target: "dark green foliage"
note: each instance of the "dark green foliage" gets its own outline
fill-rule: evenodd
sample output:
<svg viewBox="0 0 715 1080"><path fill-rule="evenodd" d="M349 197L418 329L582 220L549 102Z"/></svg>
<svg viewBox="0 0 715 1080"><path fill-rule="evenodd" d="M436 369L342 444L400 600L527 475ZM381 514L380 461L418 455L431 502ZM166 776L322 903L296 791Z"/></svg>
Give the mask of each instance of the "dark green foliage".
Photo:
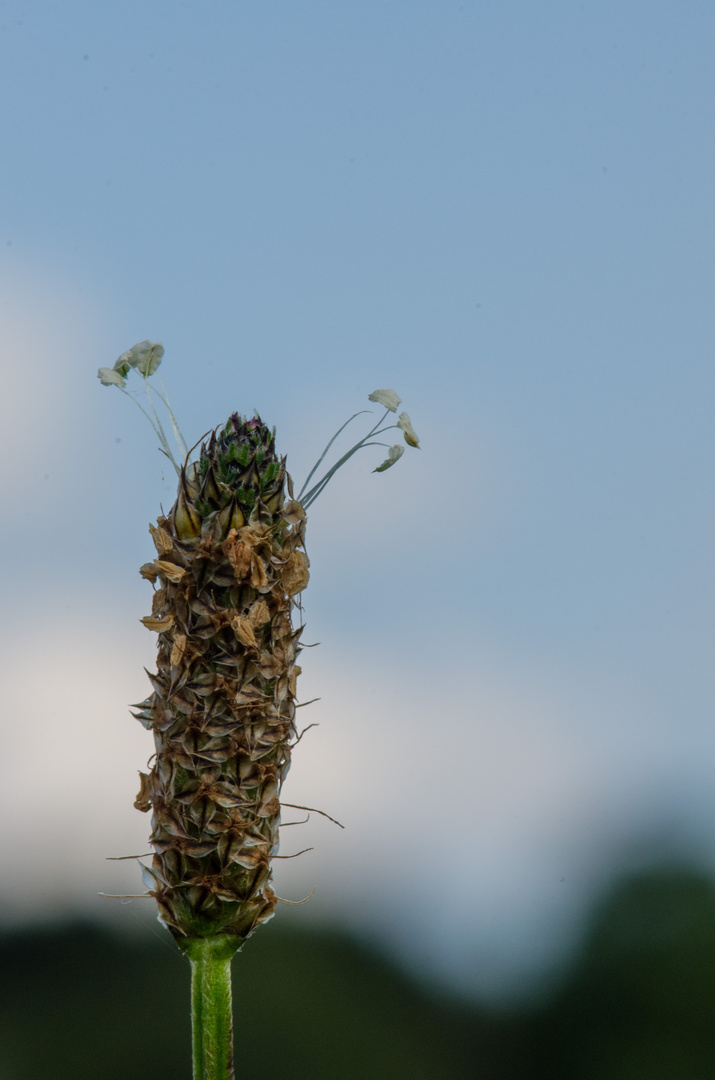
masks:
<svg viewBox="0 0 715 1080"><path fill-rule="evenodd" d="M376 951L366 950L344 935L291 929L287 919L271 924L246 944L233 963L237 1077L253 1080L711 1080L715 1075L715 887L709 879L693 871L664 870L641 875L618 886L596 911L581 952L555 994L528 1010L497 1013L438 997L411 980ZM96 928L83 926L55 931L29 931L0 939L0 1078L13 1080L190 1080L189 1012L189 965L170 942L152 936L127 942Z"/></svg>
<svg viewBox="0 0 715 1080"><path fill-rule="evenodd" d="M665 869L636 876L617 887L597 911L577 966L547 1008L532 1019L527 1029L532 1067L522 1076L560 1080L711 1080L715 1075L715 884L702 874L685 869Z"/></svg>
<svg viewBox="0 0 715 1080"><path fill-rule="evenodd" d="M117 939L93 926L79 925L56 931L36 930L5 937L0 948L0 1076L5 1080L66 1080L150 1080L190 1080L191 1045L188 1012L190 965L172 945L173 954L159 944L134 943Z"/></svg>
<svg viewBox="0 0 715 1080"><path fill-rule="evenodd" d="M429 996L378 954L368 953L342 935L292 932L273 925L244 947L233 962L237 1077L265 1080L366 1080L467 1080L474 1075L479 1025L472 1011L450 1007ZM126 941L95 927L79 926L56 930L25 932L0 940L0 966L3 976L0 998L0 1078L11 1080L190 1080L189 965L167 936L163 942L150 935L138 941Z"/></svg>

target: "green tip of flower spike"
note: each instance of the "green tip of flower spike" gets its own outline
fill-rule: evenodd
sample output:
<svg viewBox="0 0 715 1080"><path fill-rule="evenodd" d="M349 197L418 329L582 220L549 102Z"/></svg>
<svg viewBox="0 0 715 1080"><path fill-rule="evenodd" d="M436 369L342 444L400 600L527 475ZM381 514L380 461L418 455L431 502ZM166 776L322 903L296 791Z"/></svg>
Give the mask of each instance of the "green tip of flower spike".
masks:
<svg viewBox="0 0 715 1080"><path fill-rule="evenodd" d="M230 528L239 528L257 513L260 517L273 514L282 507L285 475L285 461L278 458L275 449L275 432L264 425L260 418L244 419L234 412L222 429L216 429L202 446L197 463L184 466L181 486L184 504L193 521L190 531L197 535L204 520L217 512L226 532Z"/></svg>

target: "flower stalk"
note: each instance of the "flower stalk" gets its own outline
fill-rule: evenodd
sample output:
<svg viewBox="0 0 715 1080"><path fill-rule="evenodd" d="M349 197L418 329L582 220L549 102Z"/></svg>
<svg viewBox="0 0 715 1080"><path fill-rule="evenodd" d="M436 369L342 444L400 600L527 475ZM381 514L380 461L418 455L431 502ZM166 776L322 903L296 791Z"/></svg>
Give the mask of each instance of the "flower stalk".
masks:
<svg viewBox="0 0 715 1080"><path fill-rule="evenodd" d="M220 937L193 940L186 951L191 963L191 993L193 1072L194 1080L234 1080L234 1057L231 970L231 959L234 953L234 943Z"/></svg>

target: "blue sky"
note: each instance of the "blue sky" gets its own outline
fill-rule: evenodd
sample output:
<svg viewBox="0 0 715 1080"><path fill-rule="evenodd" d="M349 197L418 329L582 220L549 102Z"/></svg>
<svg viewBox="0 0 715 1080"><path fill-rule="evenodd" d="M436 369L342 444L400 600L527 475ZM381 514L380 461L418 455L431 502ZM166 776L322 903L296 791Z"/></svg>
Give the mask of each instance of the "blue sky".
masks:
<svg viewBox="0 0 715 1080"><path fill-rule="evenodd" d="M172 499L173 482L138 411L94 374L144 337L165 343L164 380L189 443L234 411L261 411L300 481L334 430L379 386L398 390L423 442L385 475L371 475L380 451L353 460L310 511L308 637L323 644L305 655L304 697L321 696L286 793L347 820L344 834L313 821L304 831L317 851L278 871L285 892L319 886L306 917L342 920L447 977L495 991L559 955L603 880L663 846L706 854L715 836L713 697L713 183L713 8L707 3L298 3L18 3L0 4L3 164L0 173L0 436L5 467L3 672L12 805L28 802L23 836L6 830L0 854L21 868L0 886L0 915L9 920L77 908L99 914L96 890L133 891L135 866L102 858L144 849L148 822L130 807L150 745L124 704L144 697L154 641L138 622L150 603L137 569L151 554L147 525Z"/></svg>

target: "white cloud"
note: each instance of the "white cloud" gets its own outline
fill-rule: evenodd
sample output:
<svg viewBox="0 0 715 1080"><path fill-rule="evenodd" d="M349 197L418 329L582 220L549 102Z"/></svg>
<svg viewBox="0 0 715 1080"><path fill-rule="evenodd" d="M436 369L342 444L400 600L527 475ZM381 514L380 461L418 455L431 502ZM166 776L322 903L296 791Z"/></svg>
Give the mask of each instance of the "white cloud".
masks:
<svg viewBox="0 0 715 1080"><path fill-rule="evenodd" d="M363 935L401 939L404 954L414 962L416 941L421 962L453 969L465 964L465 978L479 981L475 958L490 970L480 973L485 982L549 960L582 918L583 908L604 873L604 852L650 816L669 764L666 745L652 738L650 706L627 686L611 684L602 672L584 683L546 666L539 670L517 658L447 659L436 653L433 665L408 662L403 653L380 664L375 654L330 659L327 648L306 660L301 691L307 698L322 694L305 719L321 723L298 748L285 791L285 799L327 810L347 825L345 834L318 822L300 831L316 843L316 852L279 868L279 891L294 899L318 884L315 913L337 907Z"/></svg>
<svg viewBox="0 0 715 1080"><path fill-rule="evenodd" d="M5 912L21 919L36 914L53 914L60 906L69 905L102 911L97 891L133 891L138 877L132 864L105 862L106 857L145 852L149 821L131 808L138 787L137 770L143 767L153 747L145 730L129 716L126 703L146 694L147 684L141 668L150 658L142 652L140 635L122 634L122 626L103 616L101 636L97 632L97 613L88 602L82 617L62 618L62 606L53 619L51 603L30 625L15 618L12 638L4 640L0 668L4 708L2 726L5 767L4 783L6 822L0 838L0 860L14 869L0 880L0 903Z"/></svg>
<svg viewBox="0 0 715 1080"><path fill-rule="evenodd" d="M621 685L594 695L593 684L579 687L554 671L536 670L516 660L440 661L435 668L356 650L349 658L328 647L304 654L303 700L321 694L322 700L299 713L303 723L320 723L299 744L283 799L324 810L347 825L344 832L315 814L309 824L284 830L282 855L313 844L313 853L277 864L277 890L289 900L318 889L305 917L342 917L368 936L401 942L408 956L416 939L425 964L473 967L473 956L497 970L537 959L552 948L558 924L574 922L599 874L597 844L639 822L666 767L663 746L644 751L648 708ZM153 750L151 736L129 716L127 705L149 692L142 666L152 666L154 642L117 603L98 631L94 603L75 600L73 617L65 618L59 605L48 604L40 624L16 622L2 649L5 828L0 835L0 861L14 870L0 879L0 906L17 917L50 913L67 904L104 914L110 901L97 899L96 892L141 892L135 862L104 862L107 856L145 853L150 820L133 809L138 773ZM302 812L285 810L284 820L299 819Z"/></svg>
<svg viewBox="0 0 715 1080"><path fill-rule="evenodd" d="M39 263L11 271L6 267L0 270L0 350L2 381L0 396L0 454L5 461L22 462L23 468L4 469L3 491L25 489L29 470L43 471L56 461L58 449L62 446L72 410L70 370L76 368L97 319L97 313L82 295L79 286ZM88 369L88 378L96 373Z"/></svg>

